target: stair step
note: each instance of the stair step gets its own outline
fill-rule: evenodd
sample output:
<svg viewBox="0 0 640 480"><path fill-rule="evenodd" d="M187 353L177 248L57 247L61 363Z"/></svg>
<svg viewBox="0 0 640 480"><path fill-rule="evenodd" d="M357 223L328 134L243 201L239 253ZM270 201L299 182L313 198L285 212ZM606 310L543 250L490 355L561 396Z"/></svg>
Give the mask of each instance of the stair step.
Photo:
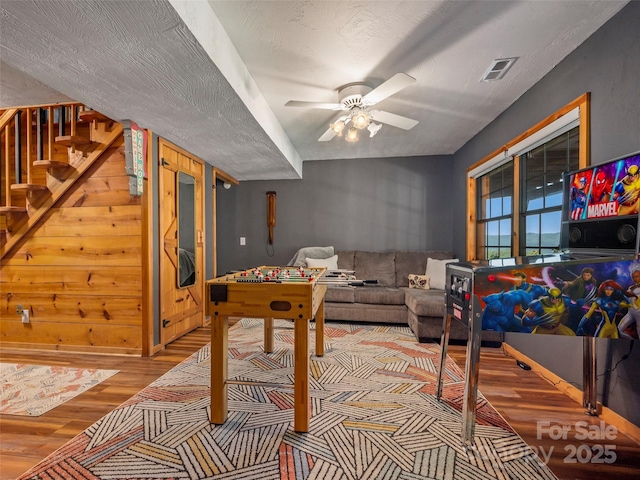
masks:
<svg viewBox="0 0 640 480"><path fill-rule="evenodd" d="M67 147L89 145L93 142L91 140L83 137L76 136L72 136L68 135L69 136L59 136L55 137L55 142L62 145Z"/></svg>
<svg viewBox="0 0 640 480"><path fill-rule="evenodd" d="M94 120L101 121L109 121L110 119L104 115L94 110L84 110L77 115L81 121L85 121L90 122Z"/></svg>
<svg viewBox="0 0 640 480"><path fill-rule="evenodd" d="M37 167L50 168L72 168L72 166L65 162L53 160L36 160L38 161L34 161L32 165Z"/></svg>
<svg viewBox="0 0 640 480"><path fill-rule="evenodd" d="M23 183L19 183L21 184L12 184L10 188L12 189L10 190L21 191L32 192L37 191L41 191L48 190L48 189L45 185L35 184Z"/></svg>
<svg viewBox="0 0 640 480"><path fill-rule="evenodd" d="M27 211L26 207L10 206L2 206L4 207L0 207L0 214L6 214L23 213L27 213Z"/></svg>

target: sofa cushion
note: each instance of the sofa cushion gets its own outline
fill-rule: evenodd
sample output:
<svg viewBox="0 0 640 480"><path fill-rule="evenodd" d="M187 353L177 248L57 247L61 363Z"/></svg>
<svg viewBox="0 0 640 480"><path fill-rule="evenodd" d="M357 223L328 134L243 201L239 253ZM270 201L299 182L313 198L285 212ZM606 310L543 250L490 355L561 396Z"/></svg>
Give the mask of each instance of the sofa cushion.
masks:
<svg viewBox="0 0 640 480"><path fill-rule="evenodd" d="M428 276L422 275L411 274L407 277L409 277L409 288L413 288L430 289L430 280Z"/></svg>
<svg viewBox="0 0 640 480"><path fill-rule="evenodd" d="M354 303L354 295L355 287L343 286L329 286L325 295L325 302L344 303Z"/></svg>
<svg viewBox="0 0 640 480"><path fill-rule="evenodd" d="M327 258L333 256L335 252L333 246L329 246L325 247L304 247L299 249L294 256L287 265L292 266L307 266L306 258Z"/></svg>
<svg viewBox="0 0 640 480"><path fill-rule="evenodd" d="M321 259L315 259L307 257L306 262L307 266L311 268L324 267L330 270L336 270L338 267L338 256L336 255L330 256L332 257Z"/></svg>
<svg viewBox="0 0 640 480"><path fill-rule="evenodd" d="M346 270L355 270L355 251L352 250L348 251L335 251L338 256L338 268Z"/></svg>
<svg viewBox="0 0 640 480"><path fill-rule="evenodd" d="M356 287L354 293L354 303L391 305L405 305L405 296L404 292L396 288L391 288L380 286L364 286L362 287Z"/></svg>
<svg viewBox="0 0 640 480"><path fill-rule="evenodd" d="M395 287L396 283L395 262L395 252L377 252L355 251L355 274L358 279L366 280L373 279L377 280L380 286Z"/></svg>
<svg viewBox="0 0 640 480"><path fill-rule="evenodd" d="M407 307L404 305L391 305L369 304L353 303L355 304L341 303L330 303L325 306L325 319L331 320L354 321L401 324L407 325Z"/></svg>
<svg viewBox="0 0 640 480"><path fill-rule="evenodd" d="M427 265L425 274L430 277L430 287L436 289L444 289L446 285L446 263L454 263L458 262L458 259L452 259L440 260L429 257L427 261Z"/></svg>
<svg viewBox="0 0 640 480"><path fill-rule="evenodd" d="M449 259L454 258L454 253L450 251L397 251L395 256L396 274L396 287L408 287L408 275L413 274L425 274L427 262L427 258L442 259Z"/></svg>
<svg viewBox="0 0 640 480"><path fill-rule="evenodd" d="M427 253L426 251L411 252L405 251L397 251L395 256L396 278L396 287L408 287L408 276L411 274L419 274L423 275L426 271Z"/></svg>
<svg viewBox="0 0 640 480"><path fill-rule="evenodd" d="M443 290L434 290L410 289L404 287L400 289L405 295L405 302L408 308L418 316L434 317L443 318L445 311L445 294Z"/></svg>

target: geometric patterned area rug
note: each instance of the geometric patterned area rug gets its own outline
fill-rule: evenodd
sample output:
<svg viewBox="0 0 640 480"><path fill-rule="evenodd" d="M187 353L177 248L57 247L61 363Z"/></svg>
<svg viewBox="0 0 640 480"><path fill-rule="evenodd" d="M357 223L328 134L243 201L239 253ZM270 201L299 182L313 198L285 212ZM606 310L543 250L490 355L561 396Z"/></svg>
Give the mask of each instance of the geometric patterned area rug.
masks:
<svg viewBox="0 0 640 480"><path fill-rule="evenodd" d="M308 433L294 433L293 426L293 322L275 320L274 352L263 353L263 321L244 319L229 330L229 378L240 383L229 384L229 416L224 426L209 423L210 346L202 348L24 474L20 479L183 479L330 480L518 479L527 480L557 478L480 394L473 449L464 449L461 440L461 416L464 375L449 358L442 402L434 397L440 346L417 343L411 329L401 326L375 326L329 322L325 325L325 356L311 358L310 390L312 414Z"/></svg>
<svg viewBox="0 0 640 480"><path fill-rule="evenodd" d="M0 414L28 416L39 416L71 399L116 374L119 370L81 369L56 366L47 366L20 364L0 363L0 381L2 386L0 396Z"/></svg>

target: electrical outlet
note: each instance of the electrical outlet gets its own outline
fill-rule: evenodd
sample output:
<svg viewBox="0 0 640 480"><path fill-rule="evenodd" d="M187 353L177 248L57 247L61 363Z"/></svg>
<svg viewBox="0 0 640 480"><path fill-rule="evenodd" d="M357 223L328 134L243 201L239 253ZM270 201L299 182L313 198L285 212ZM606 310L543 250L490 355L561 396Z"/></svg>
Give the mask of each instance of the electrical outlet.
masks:
<svg viewBox="0 0 640 480"><path fill-rule="evenodd" d="M240 237L240 245L242 246L246 245L246 237Z"/></svg>
<svg viewBox="0 0 640 480"><path fill-rule="evenodd" d="M23 310L22 313L22 322L23 324L27 324L30 323L30 314L29 310Z"/></svg>

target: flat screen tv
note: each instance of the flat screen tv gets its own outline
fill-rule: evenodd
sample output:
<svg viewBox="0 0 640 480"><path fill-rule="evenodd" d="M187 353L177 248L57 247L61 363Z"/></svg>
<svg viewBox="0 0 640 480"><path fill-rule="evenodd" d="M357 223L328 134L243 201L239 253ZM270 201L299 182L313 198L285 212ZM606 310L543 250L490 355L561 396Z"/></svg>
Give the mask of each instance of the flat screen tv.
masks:
<svg viewBox="0 0 640 480"><path fill-rule="evenodd" d="M640 238L638 234L638 221L640 206L640 150L587 168L564 174L563 223L561 237L561 248L576 251L593 251L601 255L603 250L637 252Z"/></svg>

